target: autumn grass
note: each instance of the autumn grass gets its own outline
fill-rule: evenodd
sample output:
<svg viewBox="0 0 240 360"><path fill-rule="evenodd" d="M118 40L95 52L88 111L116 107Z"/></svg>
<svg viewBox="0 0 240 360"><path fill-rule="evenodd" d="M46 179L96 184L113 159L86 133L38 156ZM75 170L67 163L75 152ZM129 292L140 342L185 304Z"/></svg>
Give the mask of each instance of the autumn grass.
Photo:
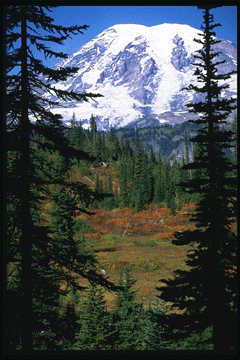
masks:
<svg viewBox="0 0 240 360"><path fill-rule="evenodd" d="M91 234L85 234L86 238L93 243L94 247L100 267L106 271L106 275L113 282L117 283L118 276L120 267L130 266L132 273L132 277L137 280L134 289L139 289L137 293L137 300L143 302L144 306L147 306L148 302L154 298L155 288L160 285L160 279L165 279L173 277L173 271L179 268L188 269L185 263L187 251L190 247L184 246L180 247L173 245L171 241L174 237L174 231L183 231L192 228L193 224L189 222L189 214L193 209L193 204L191 203L182 208L175 216L171 215L165 203L161 208L156 205L150 205L144 210L138 213L134 212L132 208L117 209L113 211L108 211L101 209L94 210L95 215L88 216L88 221L92 228ZM108 292L104 295L110 309L113 304L114 294Z"/></svg>
<svg viewBox="0 0 240 360"><path fill-rule="evenodd" d="M131 208L116 209L109 211L98 209L91 211L95 214L77 216L76 230L79 234L83 233L88 247L93 246L96 255L99 263L99 272L102 268L106 271L106 275L112 282L117 283L119 274L119 268L129 265L132 271L132 277L138 281L132 289L137 290L137 301L142 302L145 308L148 304L153 299L156 292L156 286L164 285L159 280L164 279L172 278L176 269L189 270L185 262L187 258L187 251L191 248L188 246L177 246L172 244L175 232L181 232L187 230L195 230L195 224L189 220L194 210L194 203L185 204L180 211L177 211L175 216L171 214L165 203L160 206L156 205L148 205L145 210L137 213ZM114 293L106 292L105 297L109 309L113 307ZM79 285L84 286L88 285L88 281L77 276ZM236 232L236 223L232 223L232 230ZM45 203L46 211L51 204ZM62 288L66 288L67 284L62 283ZM47 216L42 220L48 221Z"/></svg>

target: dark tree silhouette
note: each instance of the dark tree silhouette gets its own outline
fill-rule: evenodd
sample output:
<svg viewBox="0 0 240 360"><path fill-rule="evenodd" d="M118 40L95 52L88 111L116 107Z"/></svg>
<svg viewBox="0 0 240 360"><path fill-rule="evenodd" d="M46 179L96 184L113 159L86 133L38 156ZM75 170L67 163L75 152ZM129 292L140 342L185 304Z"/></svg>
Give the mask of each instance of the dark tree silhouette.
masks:
<svg viewBox="0 0 240 360"><path fill-rule="evenodd" d="M175 234L174 244L179 245L194 244L193 249L188 252L186 264L190 267L190 270L176 270L174 279L160 281L168 285L158 289L163 293L159 296L164 300L172 302L174 307L186 310L185 315L174 316L183 320L179 322L175 321L172 325L184 331L186 335L194 331L200 331L210 327L214 328L212 338L215 351L228 351L232 349L236 349L237 339L236 295L237 291L236 270L237 239L230 226L235 220L236 186L236 178L232 175L234 166L223 150L230 147L232 132L220 130L220 126L235 108L234 99L220 98L221 90L228 88L228 85L219 85L219 80L228 79L234 72L223 74L217 73L217 66L225 61L213 60L219 53L214 52L214 45L220 41L214 38L215 34L212 30L221 24L213 24L213 15L209 12L214 6L198 7L204 10L204 22L202 40L194 40L203 46L194 57L200 61L193 65L197 66L195 74L202 87L190 85L186 89L195 91L205 95L205 100L187 106L191 108L190 112L199 113L199 119L193 122L201 125L195 138L191 140L198 144L198 150L193 163L184 166L185 169L201 169L201 176L188 181L184 186L199 194L195 212L192 218L196 225L196 230Z"/></svg>
<svg viewBox="0 0 240 360"><path fill-rule="evenodd" d="M54 266L50 265L54 262L53 255L54 251L50 252L47 245L51 240L48 236L43 226L39 226L39 213L37 209L37 205L41 197L40 193L46 190L46 177L48 183L60 184L62 189L77 194L75 199L90 202L94 195L84 184L76 183L69 184L66 174L68 167L68 158L73 157L91 159L85 152L70 147L64 134L65 128L59 115L51 113L49 109L60 101L88 101L102 95L89 93L79 94L72 91L68 92L55 88L54 84L61 80L65 80L77 72L78 68L60 67L54 70L46 66L32 54L32 46L42 52L46 58L53 57L67 58L67 54L53 51L44 44L51 42L62 45L66 39L87 29L87 25L67 27L55 25L54 19L47 15L52 7L28 6L4 6L4 13L5 32L4 37L4 54L5 76L4 101L6 118L4 130L5 144L5 163L8 155L9 165L6 188L8 204L7 244L6 265L17 264L18 277L19 281L14 286L7 284L8 288L6 300L6 325L16 304L18 314L14 315L18 320L20 343L13 342L14 325L9 325L5 343L6 349L14 349L14 344L25 353L30 353L33 348L33 332L36 326L36 301L33 305L33 292L38 281L36 267L47 270L44 276L43 272L39 278L43 279L50 272L54 279L53 293L56 289L56 274L52 273ZM50 166L44 167L44 159L36 164L36 148L31 145L35 142L45 151L56 152L63 158L64 164L52 177L49 172ZM111 283L95 272L85 274L99 282L111 287ZM56 294L50 295L46 293L45 305L53 304L56 299ZM55 101L43 95L48 93L56 95ZM42 172L42 177L36 176L39 165ZM14 296L18 298L18 305L12 301ZM72 226L73 218L65 225ZM89 256L83 257L82 262L89 260ZM74 214L74 205L68 204ZM12 294L11 286L17 291ZM77 258L79 254L75 248ZM51 296L55 299L52 303ZM13 161L10 160L13 153ZM65 229L69 235L69 230Z"/></svg>

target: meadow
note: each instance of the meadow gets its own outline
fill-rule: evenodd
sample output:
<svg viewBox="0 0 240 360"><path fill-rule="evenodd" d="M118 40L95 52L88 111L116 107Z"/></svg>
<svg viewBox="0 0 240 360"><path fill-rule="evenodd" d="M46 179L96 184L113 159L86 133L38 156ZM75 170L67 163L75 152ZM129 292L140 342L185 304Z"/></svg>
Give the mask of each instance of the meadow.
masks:
<svg viewBox="0 0 240 360"><path fill-rule="evenodd" d="M188 268L185 263L187 251L191 248L188 246L181 246L173 245L171 241L174 237L174 232L186 230L190 229L194 229L194 224L189 221L190 215L194 209L194 203L184 204L181 210L177 211L175 216L170 214L170 211L164 202L160 205L148 205L145 210L138 212L134 212L132 208L115 209L111 211L100 209L93 210L91 215L85 215L78 216L79 229L84 232L84 236L88 245L93 247L99 263L99 271L105 271L110 280L117 283L119 272L119 268L127 265L131 267L132 273L132 277L137 280L134 289L138 289L137 296L137 300L147 306L149 301L153 300L155 291L155 287L160 285L160 279L166 279L173 276L173 271L179 268L184 269ZM110 310L112 307L112 302L115 294L107 292L105 295ZM79 278L79 285L85 285L88 283L84 280Z"/></svg>

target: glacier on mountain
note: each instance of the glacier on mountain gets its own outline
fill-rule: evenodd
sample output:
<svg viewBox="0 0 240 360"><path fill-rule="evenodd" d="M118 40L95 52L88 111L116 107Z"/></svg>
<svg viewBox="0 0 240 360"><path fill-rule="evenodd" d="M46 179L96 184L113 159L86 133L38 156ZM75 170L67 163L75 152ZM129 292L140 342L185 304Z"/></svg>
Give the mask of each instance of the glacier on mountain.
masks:
<svg viewBox="0 0 240 360"><path fill-rule="evenodd" d="M77 74L66 81L55 84L56 88L82 93L86 92L99 93L104 95L96 101L82 102L72 102L61 104L66 107L54 107L51 111L62 115L64 121L69 122L74 111L77 119L81 120L84 127L88 127L91 114L95 116L99 129L107 130L112 126L117 128L126 126L152 114L178 113L179 122L184 121L180 112L186 110L185 103L201 100L201 96L197 93L180 90L191 83L197 85L197 80L193 73L196 67L190 64L194 61L193 53L202 46L192 39L201 37L197 34L202 32L187 25L173 24L163 24L150 27L134 24L118 24L107 29L83 46L75 53L57 64L54 68L70 66L79 68ZM223 73L237 69L237 54L236 45L227 40L223 40L218 44L214 45L214 51L223 51L218 57L219 61L226 60L225 64L219 65L218 72ZM222 96L236 96L237 90L237 76L235 75L223 82L231 86L223 92ZM46 95L51 98L51 94ZM161 116L162 120L167 120Z"/></svg>

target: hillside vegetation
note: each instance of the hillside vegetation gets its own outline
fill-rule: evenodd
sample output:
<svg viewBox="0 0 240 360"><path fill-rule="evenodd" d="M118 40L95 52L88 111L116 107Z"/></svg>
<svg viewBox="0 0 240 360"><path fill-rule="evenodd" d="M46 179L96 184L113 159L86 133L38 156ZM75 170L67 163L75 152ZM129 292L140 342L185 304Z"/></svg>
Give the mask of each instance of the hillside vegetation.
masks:
<svg viewBox="0 0 240 360"><path fill-rule="evenodd" d="M235 98L219 97L230 85L220 85L219 80L231 79L235 69L226 74L217 73L217 67L226 61L211 61L218 55L211 46L218 43L212 30L221 24L212 24L214 16L208 12L216 7L204 6L204 33L194 41L203 45L194 57L200 59L194 74L198 80L183 89L197 93L198 102L188 103L189 113L199 114L191 121L194 125L183 124L178 127L165 125L159 129L127 129L127 136L110 128L108 133L98 131L95 117L90 117L90 129L84 129L73 114L69 128L65 126L60 115L49 110L65 101L86 101L103 95L88 93L81 94L55 87L51 82L67 81L68 77L78 73L78 67L50 69L33 56L30 43L47 56L67 58L67 54L55 52L41 42L49 41L60 44L74 33L84 31L87 26L62 27L54 24L54 19L45 14L52 7L22 6L6 6L3 11L6 29L4 61L7 65L5 98L7 106L3 123L6 143L3 167L6 171L4 202L7 218L3 225L6 238L3 242L4 279L3 316L4 327L3 338L4 350L11 353L20 350L25 356L36 350L210 350L223 354L237 351L237 239L236 228L237 204L237 119L230 126L226 121L236 106ZM40 36L34 27L57 35ZM197 132L190 142L195 144L189 147L189 139L193 131ZM16 67L21 69L16 76L12 71Z"/></svg>
<svg viewBox="0 0 240 360"><path fill-rule="evenodd" d="M186 253L188 247L182 248L172 245L173 233L178 231L195 228L189 221L189 211L192 211L194 204L190 203L186 205L174 216L169 214L170 211L164 202L160 208L158 205L148 205L145 210L135 213L132 208L115 209L110 211L102 209L98 209L94 211L94 215L82 215L78 218L79 226L86 229L84 236L87 240L88 244L92 244L98 260L100 268L105 270L107 275L113 281L117 281L120 267L130 266L133 278L137 280L134 288L139 290L137 294L137 300L142 302L146 307L150 299L154 299L155 286L158 284L160 278L167 278L172 275L174 270L185 267ZM108 301L108 306L111 308L114 295L109 293L105 296ZM85 283L80 280L82 286ZM87 224L91 224L90 228Z"/></svg>
<svg viewBox="0 0 240 360"><path fill-rule="evenodd" d="M167 279L172 277L175 269L189 269L185 263L188 250L192 249L193 245L180 247L172 244L174 233L195 229L195 224L189 220L195 208L195 203L189 198L179 196L177 192L173 192L173 203L169 207L165 201L146 204L141 211L137 211L133 206L123 207L121 200L121 183L118 172L120 161L111 159L108 163L90 163L73 161L69 175L69 182L78 181L87 185L94 191L97 184L101 184L101 191L106 195L113 195L101 200L94 200L90 206L90 211L76 216L76 234L82 236L88 249L93 249L98 261L98 272L104 271L111 281L117 283L120 268L130 267L133 278L137 280L133 288L138 289L136 299L146 307L155 297L155 287L159 285L159 280L163 278ZM42 204L43 209L42 220L46 225L50 219L45 210L52 208L51 202L45 200ZM112 309L115 293L108 292L104 294L108 308ZM79 277L78 282L80 286L87 286L88 281ZM106 141L109 154L114 145ZM231 226L236 233L236 223ZM109 177L113 183L109 188ZM63 282L61 287L65 288L67 284Z"/></svg>

